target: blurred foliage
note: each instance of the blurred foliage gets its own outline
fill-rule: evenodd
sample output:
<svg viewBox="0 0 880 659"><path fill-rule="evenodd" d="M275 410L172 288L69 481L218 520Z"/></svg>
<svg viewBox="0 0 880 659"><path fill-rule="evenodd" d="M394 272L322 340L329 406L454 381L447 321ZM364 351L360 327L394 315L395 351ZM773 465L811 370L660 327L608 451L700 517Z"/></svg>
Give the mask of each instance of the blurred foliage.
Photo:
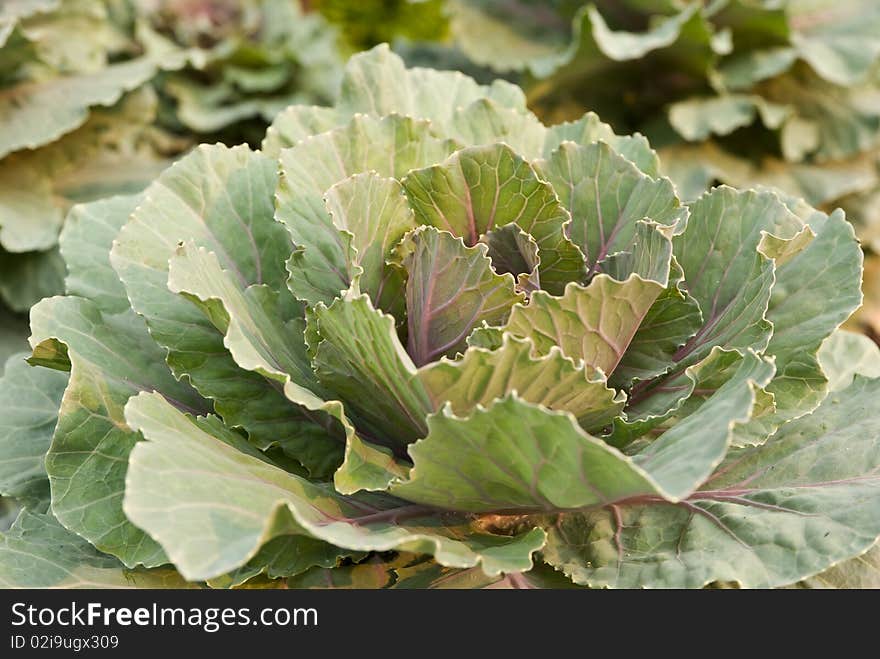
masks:
<svg viewBox="0 0 880 659"><path fill-rule="evenodd" d="M314 0L304 3L315 10L340 30L344 42L352 53L369 48L380 43L404 39L417 42L444 41L449 36L449 24L443 0L425 0L417 3L406 0L366 0L355 2L348 0Z"/></svg>
<svg viewBox="0 0 880 659"><path fill-rule="evenodd" d="M304 12L297 0L10 0L0 3L0 308L0 354L24 348L20 331L12 329L37 299L63 291L64 268L56 246L66 212L74 203L138 191L193 144L207 141L256 142L279 110L293 103L325 103L332 99L339 80L342 58L336 32L319 14Z"/></svg>

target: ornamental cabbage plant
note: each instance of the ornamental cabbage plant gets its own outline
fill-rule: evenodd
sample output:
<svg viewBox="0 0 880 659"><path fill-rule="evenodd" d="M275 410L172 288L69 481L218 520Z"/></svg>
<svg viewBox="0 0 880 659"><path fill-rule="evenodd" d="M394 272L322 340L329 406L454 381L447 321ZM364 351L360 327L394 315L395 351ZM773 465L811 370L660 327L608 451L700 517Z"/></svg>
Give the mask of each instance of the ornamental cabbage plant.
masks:
<svg viewBox="0 0 880 659"><path fill-rule="evenodd" d="M0 2L0 361L26 346L26 322L19 320L37 300L64 291L64 262L58 252L58 236L64 217L72 205L106 196L139 192L177 157L207 134L236 144L253 134L257 144L270 120L282 109L293 102L324 103L331 101L342 68L334 30L316 14L304 14L295 0L31 0Z"/></svg>
<svg viewBox="0 0 880 659"><path fill-rule="evenodd" d="M0 388L0 491L25 506L0 544L0 583L7 586L422 587L765 587L870 585L880 527L880 355L868 339L836 330L860 303L861 250L841 210L828 214L769 190L717 187L686 205L658 170L658 158L641 135L619 136L593 114L548 128L525 109L522 91L507 82L480 85L459 73L409 68L384 45L350 59L334 107L292 106L279 115L259 150L204 144L166 170L142 194L77 205L61 232L67 295L44 299L31 309L31 356L11 360Z"/></svg>

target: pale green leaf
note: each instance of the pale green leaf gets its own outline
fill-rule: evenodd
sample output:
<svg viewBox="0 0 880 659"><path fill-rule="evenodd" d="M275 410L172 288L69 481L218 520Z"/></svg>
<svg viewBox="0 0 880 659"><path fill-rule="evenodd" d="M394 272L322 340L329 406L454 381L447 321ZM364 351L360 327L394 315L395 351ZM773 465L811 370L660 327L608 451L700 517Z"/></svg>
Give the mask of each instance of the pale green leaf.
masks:
<svg viewBox="0 0 880 659"><path fill-rule="evenodd" d="M170 164L169 154L179 153L190 144L188 138L172 136L156 128L158 99L151 87L147 86L128 94L111 108L93 108L84 124L61 138L34 151L23 150L7 156L0 164L0 242L11 251L45 250L55 245L64 216L73 204L115 195L139 192Z"/></svg>
<svg viewBox="0 0 880 659"><path fill-rule="evenodd" d="M807 66L797 67L792 74L777 77L761 84L761 95L770 101L791 106L796 112L798 140L806 140L803 146L793 148L794 155L810 156L822 163L831 160L842 160L856 156L877 146L878 142L877 132L880 125L880 110L876 85L869 81L844 87L828 82Z"/></svg>
<svg viewBox="0 0 880 659"><path fill-rule="evenodd" d="M633 163L643 172L649 176L657 176L660 168L659 159L656 152L651 148L646 138L640 134L619 136L593 112L588 112L578 120L554 125L549 128L545 140L543 158L549 158L565 140L582 146L586 146L601 141L607 143L613 150Z"/></svg>
<svg viewBox="0 0 880 659"><path fill-rule="evenodd" d="M605 257L596 267L616 280L623 281L634 274L644 279L668 284L673 265L672 260L672 244L671 239L675 227L671 225L663 225L646 219L636 221L634 234L631 243L626 251L618 251Z"/></svg>
<svg viewBox="0 0 880 659"><path fill-rule="evenodd" d="M634 587L701 587L716 581L733 582L748 588L784 586L819 573L844 560L861 555L874 544L880 534L880 453L877 449L878 416L875 412L880 380L857 379L849 388L832 395L812 414L786 424L762 446L734 451L697 493L679 504L644 502L615 506L588 514L565 514L553 523L542 557L575 581L589 586Z"/></svg>
<svg viewBox="0 0 880 659"><path fill-rule="evenodd" d="M872 378L880 377L880 347L867 336L843 330L838 330L831 334L822 344L817 355L823 371L828 380L828 390L832 392L841 390L849 386L856 374Z"/></svg>
<svg viewBox="0 0 880 659"><path fill-rule="evenodd" d="M767 318L773 325L773 333L766 350L776 359L777 376L766 390L774 395L777 411L773 421L778 424L813 410L824 397L826 391L825 378L816 355L822 342L861 304L862 296L859 283L863 257L851 224L846 221L841 210L828 217L819 212L810 223L816 237L798 253L783 261L777 260L776 280L769 303Z"/></svg>
<svg viewBox="0 0 880 659"><path fill-rule="evenodd" d="M105 68L110 57L124 47L125 37L120 28L111 17L105 4L94 0L68 0L52 6L44 2L23 2L12 0L11 4L29 6L28 14L19 22L18 27L24 37L30 41L40 62L61 74L98 72Z"/></svg>
<svg viewBox="0 0 880 659"><path fill-rule="evenodd" d="M634 457L634 462L648 473L671 498L683 499L706 479L724 458L732 441L735 426L744 424L752 418L757 389L767 385L774 373L773 363L749 351L744 357L734 375L710 395L697 411L681 419Z"/></svg>
<svg viewBox="0 0 880 659"><path fill-rule="evenodd" d="M130 567L140 564L155 566L165 562L161 550L150 538L126 519L122 511L122 499L128 465L127 457L139 437L126 426L122 413L127 399L141 391L161 391L183 409L204 410L205 404L190 387L174 379L164 362L164 351L153 342L142 319L130 311L116 315L103 314L95 303L73 296L47 298L31 309L31 341L34 352L32 362L60 367L69 360L70 380L61 403L57 425L46 461L52 492L52 510L63 525L88 540L103 552L113 554ZM44 353L56 350L56 356L50 361Z"/></svg>
<svg viewBox="0 0 880 659"><path fill-rule="evenodd" d="M179 589L193 587L174 570L166 567L149 570L127 570L118 560L99 552L86 541L62 527L51 515L22 511L14 525L4 534L0 534L0 588L86 588L91 589L116 588Z"/></svg>
<svg viewBox="0 0 880 659"><path fill-rule="evenodd" d="M628 60L642 58L651 51L670 46L678 40L686 23L699 16L699 9L697 5L688 5L679 14L659 20L647 31L640 33L611 30L602 16L594 7L588 7L586 13L592 23L592 35L601 51L608 57L615 60Z"/></svg>
<svg viewBox="0 0 880 659"><path fill-rule="evenodd" d="M457 417L447 408L428 418L429 434L408 449L415 465L407 480L392 487L391 492L408 500L443 508L472 512L557 510L596 506L631 497L661 493L649 475L612 447L582 431L570 414L552 412L522 401L513 393L484 408L480 407L464 418Z"/></svg>
<svg viewBox="0 0 880 659"><path fill-rule="evenodd" d="M495 81L492 85L482 86L458 71L439 71L419 68L407 69L402 59L391 51L385 43L370 50L352 57L345 68L337 108L347 116L363 113L382 117L393 113L429 120L439 128L439 134L448 134L447 128L456 110L482 98L487 98L505 107L522 110L525 104L522 92L516 87L505 81Z"/></svg>
<svg viewBox="0 0 880 659"><path fill-rule="evenodd" d="M732 90L744 90L763 80L769 79L786 71L793 65L797 58L797 50L789 46L777 46L755 50L751 50L741 53L734 52L732 56L724 60L719 67L719 74L726 88Z"/></svg>
<svg viewBox="0 0 880 659"><path fill-rule="evenodd" d="M157 72L157 63L146 57L112 65L96 73L64 77L40 82L28 82L7 88L0 93L0 123L4 127L0 134L0 158L20 149L32 149L55 140L80 126L87 120L90 106L113 106L126 91L130 91L140 86Z"/></svg>
<svg viewBox="0 0 880 659"><path fill-rule="evenodd" d="M600 431L619 413L623 405L623 399L602 380L592 376L585 365L576 365L555 348L543 356L532 355L533 345L530 341L518 339L508 334L503 337L502 345L495 351L471 346L459 361L442 360L419 369L418 375L433 403L434 410L438 411L448 404L454 414L461 417L466 416L478 405L488 407L496 400L515 392L521 400L552 410L570 412L587 431Z"/></svg>
<svg viewBox="0 0 880 659"><path fill-rule="evenodd" d="M51 178L43 171L20 157L13 156L0 167L0 194L3 198L0 202L0 244L3 248L16 253L48 249L56 243L59 229L63 219L63 212L57 206L53 197L53 187Z"/></svg>
<svg viewBox="0 0 880 659"><path fill-rule="evenodd" d="M24 353L10 357L0 381L0 494L13 497L33 509L46 509L49 501L49 483L44 464L45 455L48 450L58 417L58 410L68 379L66 374L43 368L34 368L24 361Z"/></svg>
<svg viewBox="0 0 880 659"><path fill-rule="evenodd" d="M351 283L356 281L360 291L369 294L376 307L402 312L403 283L400 272L386 264L394 247L406 232L416 227L413 211L409 208L403 189L396 180L379 176L370 172L365 174L357 174L334 185L326 193L325 202L333 223L342 234L342 242L348 246L347 280Z"/></svg>
<svg viewBox="0 0 880 659"><path fill-rule="evenodd" d="M645 81L663 77L672 69L680 74L685 89L690 89L703 82L717 55L715 51L718 41L702 12L702 4L665 3L664 12L658 12L655 5L638 7L630 14L636 19L627 26L637 31L612 29L594 5L582 6L573 20L573 35L568 48L561 54L534 62L530 68L537 77L549 76L530 90L530 101L537 105L554 105L572 101L600 112L603 117L623 123L630 121L631 95L651 105L658 101L650 92L640 97L638 93L646 87ZM625 95L620 92L628 86L635 88ZM610 19L616 12L609 7L607 11Z"/></svg>
<svg viewBox="0 0 880 659"><path fill-rule="evenodd" d="M732 94L706 98L693 98L673 104L668 111L669 121L678 133L688 141L702 141L713 135L728 135L740 128L752 125L759 116L765 127L772 129L779 128L791 112L790 108L765 101L762 97L742 94Z"/></svg>
<svg viewBox="0 0 880 659"><path fill-rule="evenodd" d="M845 195L866 191L876 185L877 173L872 159L867 157L817 164L787 162L781 159L765 156L758 167L748 160L730 153L712 141L697 145L676 145L662 150L664 173L674 180L682 199L695 199L717 181L740 187L770 186L806 200L810 203L819 205L834 201Z"/></svg>
<svg viewBox="0 0 880 659"><path fill-rule="evenodd" d="M278 157L282 149L293 146L302 140L317 134L331 130L340 123L339 114L336 109L316 106L292 105L279 113L267 130L266 135L261 144L261 149L267 156Z"/></svg>
<svg viewBox="0 0 880 659"><path fill-rule="evenodd" d="M793 41L800 56L804 59L825 79L838 85L850 85L864 79L880 57L880 8L870 0L855 0L842 4L828 0L794 0L788 8L789 19L794 30Z"/></svg>
<svg viewBox="0 0 880 659"><path fill-rule="evenodd" d="M473 146L503 142L508 145L518 154L528 159L539 158L543 153L547 129L533 113L499 106L488 99L480 99L455 113L448 134L465 145Z"/></svg>
<svg viewBox="0 0 880 659"><path fill-rule="evenodd" d="M667 421L686 410L691 400L696 408L704 402L706 395L694 395L697 390L710 395L721 386L736 372L743 357L739 351L722 349L716 346L712 349L707 357L691 366L662 378L655 378L636 382L630 390L624 417L615 419L612 431L605 439L614 446L625 447L635 439L648 433L658 434Z"/></svg>
<svg viewBox="0 0 880 659"><path fill-rule="evenodd" d="M218 330L224 333L224 344L240 367L283 382L290 380L303 387L316 386L303 337L304 322L298 305L283 288L277 293L265 284L253 284L244 288L234 272L223 268L217 255L190 240L177 247L168 264L168 287L170 291L195 299Z"/></svg>
<svg viewBox="0 0 880 659"><path fill-rule="evenodd" d="M242 123L260 116L270 119L275 116L280 109L297 100L294 94L281 94L269 96L260 96L254 95L240 99L235 88L224 81L205 84L187 77L171 76L163 86L163 91L175 100L176 117L185 128L195 133L217 133L228 126Z"/></svg>
<svg viewBox="0 0 880 659"><path fill-rule="evenodd" d="M700 329L672 358L682 365L690 365L704 358L713 347L764 350L772 334L772 327L765 316L775 277L773 262L758 251L764 232L783 238L791 238L802 229L802 223L786 208L774 193L749 191L739 192L727 187L720 187L704 195L690 206L691 215L685 231L673 239L674 252L685 273L685 285L688 292L699 304L705 322Z"/></svg>
<svg viewBox="0 0 880 659"><path fill-rule="evenodd" d="M572 218L567 233L586 257L591 273L599 271L599 263L609 255L630 249L635 238L638 221L647 218L658 224L674 226L678 231L683 230L687 217L687 210L680 205L672 185L668 180L651 178L602 142L584 146L563 142L538 169L553 186Z"/></svg>
<svg viewBox="0 0 880 659"><path fill-rule="evenodd" d="M547 29L548 14L543 7L529 3L517 3L515 12L503 12L504 7L494 2L481 2L453 0L447 3L450 15L451 29L459 46L471 61L499 72L523 71L534 61L539 61L556 56L565 46L563 25L556 24L562 19L550 14L549 19L553 29Z"/></svg>
<svg viewBox="0 0 880 659"><path fill-rule="evenodd" d="M539 354L547 354L555 347L575 362L582 361L606 374L613 373L640 325L664 288L663 284L633 275L621 283L604 274L599 274L585 287L571 282L565 289L564 296L556 297L541 291L534 293L526 306L519 305L514 307L505 330L517 336L532 339Z"/></svg>
<svg viewBox="0 0 880 659"><path fill-rule="evenodd" d="M109 249L119 231L142 200L140 195L115 197L74 207L69 214L59 239L60 249L68 270L65 282L67 293L90 299L104 312L115 313L127 310L130 306L125 289L110 264Z"/></svg>
<svg viewBox="0 0 880 659"><path fill-rule="evenodd" d="M129 517L159 541L177 568L188 579L210 578L240 567L274 536L295 534L313 537L355 551L382 551L395 550L432 554L438 563L453 567L471 567L479 564L487 574L531 569L533 553L543 547L544 533L538 528L517 536L498 536L478 531L464 517L432 515L427 510L384 495L341 496L328 486L315 484L245 454L212 436L156 394L144 394L127 406L127 421L148 439L136 447L127 484L125 510Z"/></svg>
<svg viewBox="0 0 880 659"><path fill-rule="evenodd" d="M338 395L358 427L370 441L400 450L426 432L425 416L432 411L431 402L417 376L415 365L401 344L395 331L393 318L375 309L366 295L350 298L339 298L328 307L319 304L315 312L320 341L313 361L315 371L321 384Z"/></svg>

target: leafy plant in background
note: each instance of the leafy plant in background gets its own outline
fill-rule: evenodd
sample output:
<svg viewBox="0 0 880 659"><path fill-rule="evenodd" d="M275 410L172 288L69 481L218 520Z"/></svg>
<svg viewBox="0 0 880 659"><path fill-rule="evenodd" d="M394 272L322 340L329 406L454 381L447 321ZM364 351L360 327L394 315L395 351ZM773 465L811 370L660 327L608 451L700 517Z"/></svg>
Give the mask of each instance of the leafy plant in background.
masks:
<svg viewBox="0 0 880 659"><path fill-rule="evenodd" d="M836 330L860 303L861 250L841 210L828 214L773 192L720 187L683 204L644 137L617 135L593 114L548 128L528 111L520 89L500 81L484 87L459 73L408 68L384 46L351 59L334 107L291 106L274 121L258 153L245 146L202 145L161 174L144 192L77 206L61 232L68 295L44 299L31 310L31 363L13 359L0 386L0 489L26 506L0 545L0 583L9 586L139 585L422 587L590 587L816 586L876 583L873 545L880 535L879 352L867 338Z"/></svg>
<svg viewBox="0 0 880 659"><path fill-rule="evenodd" d="M251 135L260 135L277 111L293 102L327 102L337 85L340 66L333 30L317 15L303 15L294 0L253 0L245 3L222 0L14 0L0 6L0 360L25 346L26 327L17 316L41 298L63 291L64 264L57 251L58 233L67 211L73 203L141 190L178 156L205 135L237 143Z"/></svg>
<svg viewBox="0 0 880 659"><path fill-rule="evenodd" d="M619 132L642 131L660 150L665 175L670 176L684 199L694 199L715 182L723 182L743 188L758 184L777 187L827 211L841 205L857 225L863 245L880 253L880 34L880 4L871 0L632 0L558 0L538 3L515 0L446 1L451 42L473 62L518 79L527 91L529 106L548 122L577 118L586 110L596 111ZM873 302L880 280L866 280L867 306L859 321L862 327L880 336L880 317Z"/></svg>
<svg viewBox="0 0 880 659"><path fill-rule="evenodd" d="M310 0L304 4L338 28L343 42L352 53L370 48L380 43L393 41L413 43L444 41L449 38L449 22L444 0L364 0L357 2L346 0Z"/></svg>
<svg viewBox="0 0 880 659"><path fill-rule="evenodd" d="M293 103L330 103L339 83L341 60L336 32L317 14L303 12L299 0L251 0L247 2L222 0L142 0L141 5L155 5L142 21L147 21L154 32L171 43L152 44L153 48L187 47L200 49L196 66L166 74L161 84L162 91L174 99L175 117L184 130L201 134L217 133L229 144L246 140L258 142L268 124L281 109Z"/></svg>

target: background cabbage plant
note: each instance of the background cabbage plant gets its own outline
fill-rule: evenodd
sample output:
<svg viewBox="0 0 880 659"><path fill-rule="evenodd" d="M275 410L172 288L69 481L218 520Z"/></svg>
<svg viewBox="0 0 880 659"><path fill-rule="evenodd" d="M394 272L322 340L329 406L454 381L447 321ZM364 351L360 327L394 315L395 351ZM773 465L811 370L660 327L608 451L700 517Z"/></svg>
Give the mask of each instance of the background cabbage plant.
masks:
<svg viewBox="0 0 880 659"><path fill-rule="evenodd" d="M140 191L180 155L206 136L236 144L251 138L258 142L267 124L279 110L293 102L323 103L331 101L342 68L334 30L316 14L304 15L297 0L11 0L0 7L0 361L25 346L26 324L20 318L37 300L63 291L64 263L58 252L58 234L68 209L75 203Z"/></svg>
<svg viewBox="0 0 880 659"><path fill-rule="evenodd" d="M31 309L31 356L12 358L0 383L0 491L26 506L0 544L0 583L7 586L137 585L429 587L651 587L864 585L876 577L872 547L880 534L880 353L868 339L836 329L860 304L861 249L841 210L828 214L768 190L718 187L684 204L643 136L617 135L594 114L547 128L526 107L521 89L502 81L483 86L459 73L412 68L382 45L349 61L334 107L294 105L277 117L260 149L204 144L163 172L144 192L76 206L61 233L67 294L42 300Z"/></svg>

